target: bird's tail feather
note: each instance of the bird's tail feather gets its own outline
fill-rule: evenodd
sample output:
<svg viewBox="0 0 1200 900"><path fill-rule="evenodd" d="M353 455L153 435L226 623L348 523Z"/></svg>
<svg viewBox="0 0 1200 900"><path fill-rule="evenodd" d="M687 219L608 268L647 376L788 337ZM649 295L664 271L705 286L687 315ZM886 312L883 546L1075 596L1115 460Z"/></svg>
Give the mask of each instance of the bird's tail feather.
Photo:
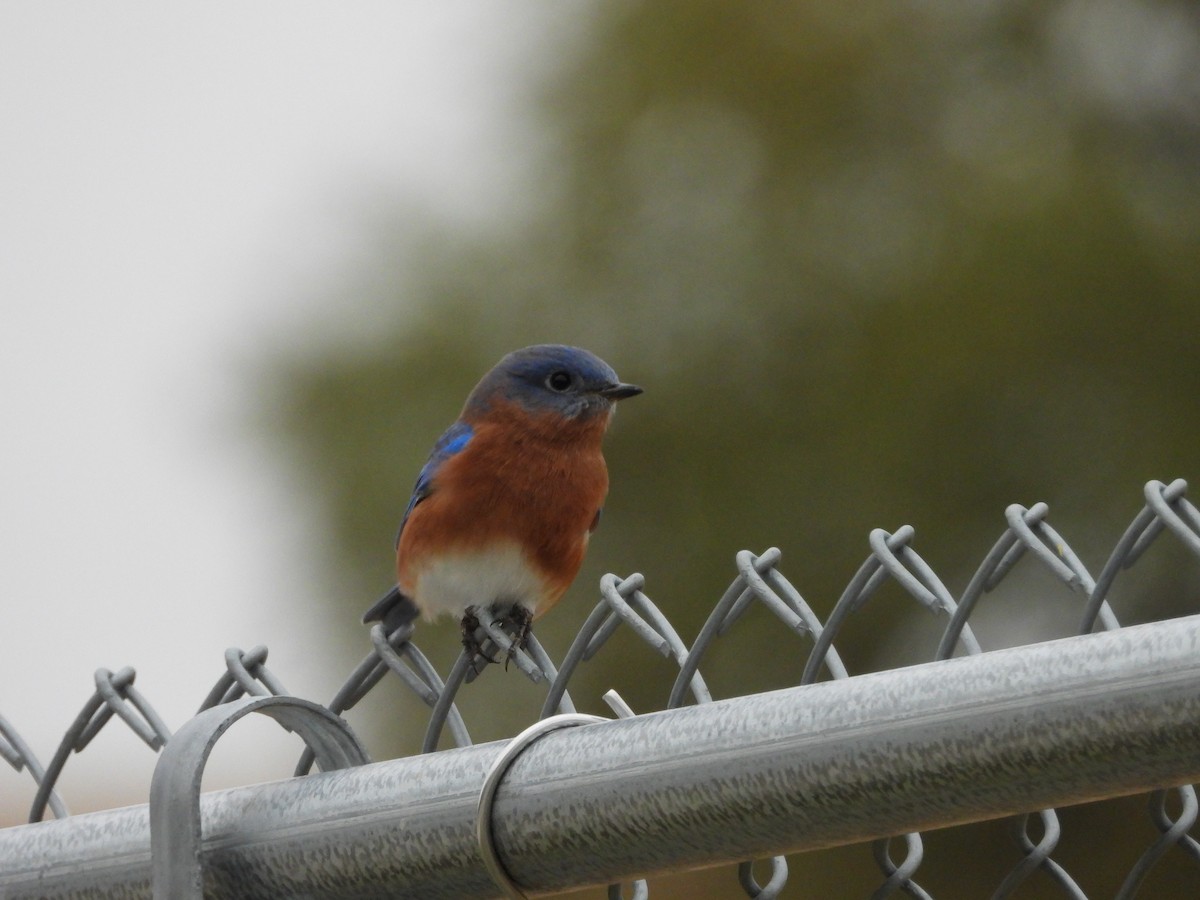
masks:
<svg viewBox="0 0 1200 900"><path fill-rule="evenodd" d="M398 587L394 587L369 608L362 618L364 625L378 620L383 623L386 632L390 634L398 628L410 624L419 617L419 610L413 600L401 592Z"/></svg>

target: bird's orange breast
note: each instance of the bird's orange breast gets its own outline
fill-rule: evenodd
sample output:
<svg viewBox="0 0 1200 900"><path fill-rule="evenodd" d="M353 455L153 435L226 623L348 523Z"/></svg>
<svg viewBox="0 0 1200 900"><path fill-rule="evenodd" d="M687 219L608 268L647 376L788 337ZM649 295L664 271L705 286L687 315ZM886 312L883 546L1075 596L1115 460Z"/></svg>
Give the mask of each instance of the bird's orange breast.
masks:
<svg viewBox="0 0 1200 900"><path fill-rule="evenodd" d="M442 605L437 598L421 598L421 574L440 559L516 544L540 583L537 597L478 597L474 605L489 605L498 601L519 602L541 615L561 597L577 574L584 557L589 531L608 491L608 476L600 445L610 417L606 414L572 421L555 415L533 416L515 404L497 400L484 420L472 422L473 435L467 447L444 463L435 476L432 494L411 511L396 552L400 587L428 609ZM481 577L481 591L486 589L487 580Z"/></svg>

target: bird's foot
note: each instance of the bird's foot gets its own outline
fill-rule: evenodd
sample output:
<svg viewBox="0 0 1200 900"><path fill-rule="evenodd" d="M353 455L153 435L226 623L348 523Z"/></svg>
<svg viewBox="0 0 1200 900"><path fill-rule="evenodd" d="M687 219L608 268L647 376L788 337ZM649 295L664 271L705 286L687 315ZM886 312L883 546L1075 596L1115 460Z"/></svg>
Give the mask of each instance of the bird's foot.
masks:
<svg viewBox="0 0 1200 900"><path fill-rule="evenodd" d="M461 626L462 644L467 655L472 659L479 658L490 663L497 663L498 659L486 654L483 649L487 639L480 641L479 636L481 625L474 607L469 607L465 612L461 620Z"/></svg>
<svg viewBox="0 0 1200 900"><path fill-rule="evenodd" d="M512 628L511 635L512 641L505 656L505 670L507 671L508 665L514 657L518 649L524 650L531 631L533 616L531 611L522 605L514 605L506 618L506 624Z"/></svg>
<svg viewBox="0 0 1200 900"><path fill-rule="evenodd" d="M520 605L516 605L505 611L502 618L493 618L493 622L509 636L510 640L508 648L504 655L505 670L518 651L525 649L530 635L533 616L530 610ZM483 661L477 664L477 668L481 670L483 662L498 663L500 658L486 654L485 647L495 647L495 641L489 638L487 630L481 624L476 607L468 607L461 620L462 646L470 659Z"/></svg>

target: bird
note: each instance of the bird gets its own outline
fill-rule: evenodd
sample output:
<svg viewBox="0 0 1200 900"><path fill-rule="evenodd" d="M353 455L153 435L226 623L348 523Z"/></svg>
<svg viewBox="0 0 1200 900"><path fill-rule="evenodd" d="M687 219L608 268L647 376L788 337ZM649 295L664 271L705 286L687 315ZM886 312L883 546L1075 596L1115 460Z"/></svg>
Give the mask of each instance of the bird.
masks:
<svg viewBox="0 0 1200 900"><path fill-rule="evenodd" d="M513 638L507 659L525 644L533 621L551 609L562 597L580 570L590 535L598 525L610 482L601 444L619 401L642 394L643 388L620 381L612 367L585 348L541 343L508 353L481 379L468 396L457 420L439 437L418 476L396 536L396 585L364 614L363 623L381 622L388 636L422 618L428 622L446 613L459 617L464 651L490 661L476 638L481 608L510 625Z"/></svg>

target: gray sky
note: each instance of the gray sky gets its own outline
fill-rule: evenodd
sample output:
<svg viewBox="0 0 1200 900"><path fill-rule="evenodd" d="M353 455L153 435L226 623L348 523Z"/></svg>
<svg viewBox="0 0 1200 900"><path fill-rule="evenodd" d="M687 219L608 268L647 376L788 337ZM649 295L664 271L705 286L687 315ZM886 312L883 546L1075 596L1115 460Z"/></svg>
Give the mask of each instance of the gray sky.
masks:
<svg viewBox="0 0 1200 900"><path fill-rule="evenodd" d="M138 686L173 729L192 714L222 670L225 647L268 644L270 666L294 693L327 701L343 677L319 650L326 622L309 555L319 532L291 475L246 435L253 422L253 361L259 350L309 340L317 324L354 340L362 325L315 305L313 284L351 271L373 198L405 196L465 225L484 224L516 203L533 148L516 110L534 66L550 57L547 37L572 14L528 3L210 3L203 4L4 2L0 8L0 399L4 426L0 457L0 709L46 765L63 733L92 691L94 669L135 666ZM154 755L114 723L67 766L62 792L72 812L146 801ZM206 788L285 777L294 763L293 742L267 723L241 722L215 756ZM21 821L33 793L30 780L0 765L0 825Z"/></svg>

